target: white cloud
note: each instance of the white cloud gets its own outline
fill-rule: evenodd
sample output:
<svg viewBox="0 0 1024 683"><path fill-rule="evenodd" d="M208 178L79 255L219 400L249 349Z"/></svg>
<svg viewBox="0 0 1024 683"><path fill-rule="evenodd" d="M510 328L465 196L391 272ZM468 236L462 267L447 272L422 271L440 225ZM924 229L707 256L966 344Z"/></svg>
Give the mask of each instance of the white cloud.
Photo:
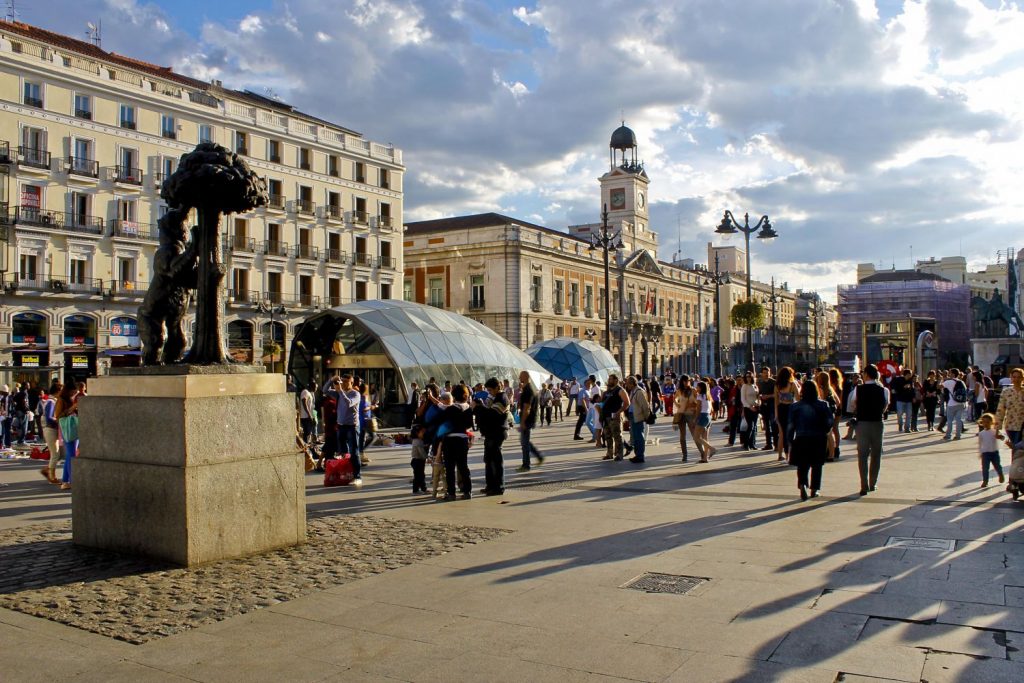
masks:
<svg viewBox="0 0 1024 683"><path fill-rule="evenodd" d="M724 208L774 216L781 238L755 252L758 262L798 285L818 289L852 279L855 262L891 259L889 243L916 241L941 255L958 253L963 236L965 255L980 260L1020 233L1014 221L1024 213L1024 142L1024 13L1017 4L961 0L784 0L755 3L690 0L626 3L616 0L541 0L519 7L482 0L287 0L269 9L224 10L196 36L182 35L168 0L165 9L132 0L53 0L54 16L36 22L77 35L82 13L113 12L117 20L104 18L105 46L124 52L259 91L269 86L295 106L403 147L408 166L406 216L411 219L492 210L513 210L555 227L598 219L597 178L608 168L607 141L622 112L636 133L651 182L652 227L660 231L664 259L679 247L699 261Z"/></svg>

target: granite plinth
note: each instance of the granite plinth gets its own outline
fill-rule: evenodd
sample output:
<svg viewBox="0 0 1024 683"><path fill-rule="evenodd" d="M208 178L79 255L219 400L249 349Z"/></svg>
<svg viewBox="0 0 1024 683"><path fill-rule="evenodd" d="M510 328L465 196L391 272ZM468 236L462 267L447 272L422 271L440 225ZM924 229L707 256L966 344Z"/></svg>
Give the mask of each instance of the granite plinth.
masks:
<svg viewBox="0 0 1024 683"><path fill-rule="evenodd" d="M305 541L305 496L303 460L295 447L294 399L286 390L282 374L192 374L112 376L91 379L89 395L79 403L81 454L73 465L72 530L75 544L156 558L187 566L249 555Z"/></svg>

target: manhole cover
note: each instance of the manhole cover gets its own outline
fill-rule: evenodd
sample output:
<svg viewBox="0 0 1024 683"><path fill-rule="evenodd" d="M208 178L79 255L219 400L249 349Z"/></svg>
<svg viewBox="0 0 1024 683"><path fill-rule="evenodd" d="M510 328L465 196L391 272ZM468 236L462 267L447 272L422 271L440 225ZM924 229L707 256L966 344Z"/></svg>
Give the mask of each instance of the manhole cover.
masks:
<svg viewBox="0 0 1024 683"><path fill-rule="evenodd" d="M890 547L927 550L942 551L953 551L955 548L955 540L949 539L905 537L889 537L884 547Z"/></svg>
<svg viewBox="0 0 1024 683"><path fill-rule="evenodd" d="M560 480L558 481L544 481L517 483L512 485L507 485L505 489L516 491L534 491L541 492L554 491L574 488L579 484L579 480Z"/></svg>
<svg viewBox="0 0 1024 683"><path fill-rule="evenodd" d="M707 578L647 572L620 587L652 593L666 593L683 595L688 593L709 580Z"/></svg>

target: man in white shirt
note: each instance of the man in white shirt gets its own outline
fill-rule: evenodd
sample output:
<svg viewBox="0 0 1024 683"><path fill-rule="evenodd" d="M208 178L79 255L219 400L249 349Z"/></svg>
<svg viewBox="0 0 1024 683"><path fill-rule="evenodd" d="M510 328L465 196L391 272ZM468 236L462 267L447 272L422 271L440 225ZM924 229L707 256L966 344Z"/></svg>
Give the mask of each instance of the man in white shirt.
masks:
<svg viewBox="0 0 1024 683"><path fill-rule="evenodd" d="M299 395L299 405L298 410L303 439L309 445L315 433L314 404L315 400L314 393L316 389L316 383L311 380Z"/></svg>
<svg viewBox="0 0 1024 683"><path fill-rule="evenodd" d="M955 368L949 371L950 377L942 383L946 400L946 429L943 440L950 440L954 425L956 423L954 439L960 439L963 431L963 417L969 394L967 386L961 378L961 372Z"/></svg>

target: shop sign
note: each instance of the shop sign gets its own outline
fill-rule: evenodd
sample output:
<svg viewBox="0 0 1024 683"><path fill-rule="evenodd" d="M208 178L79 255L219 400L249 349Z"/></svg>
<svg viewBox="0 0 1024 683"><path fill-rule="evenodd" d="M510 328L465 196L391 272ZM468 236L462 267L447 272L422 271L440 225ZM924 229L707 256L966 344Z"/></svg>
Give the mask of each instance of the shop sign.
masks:
<svg viewBox="0 0 1024 683"><path fill-rule="evenodd" d="M140 348L141 345L139 337L138 326L136 319L129 317L118 317L111 320L110 329L110 346L113 348Z"/></svg>
<svg viewBox="0 0 1024 683"><path fill-rule="evenodd" d="M87 355L83 355L73 354L71 357L71 369L89 369L89 358Z"/></svg>
<svg viewBox="0 0 1024 683"><path fill-rule="evenodd" d="M30 367L35 368L40 367L40 356L33 354L20 354L21 363L21 367Z"/></svg>

